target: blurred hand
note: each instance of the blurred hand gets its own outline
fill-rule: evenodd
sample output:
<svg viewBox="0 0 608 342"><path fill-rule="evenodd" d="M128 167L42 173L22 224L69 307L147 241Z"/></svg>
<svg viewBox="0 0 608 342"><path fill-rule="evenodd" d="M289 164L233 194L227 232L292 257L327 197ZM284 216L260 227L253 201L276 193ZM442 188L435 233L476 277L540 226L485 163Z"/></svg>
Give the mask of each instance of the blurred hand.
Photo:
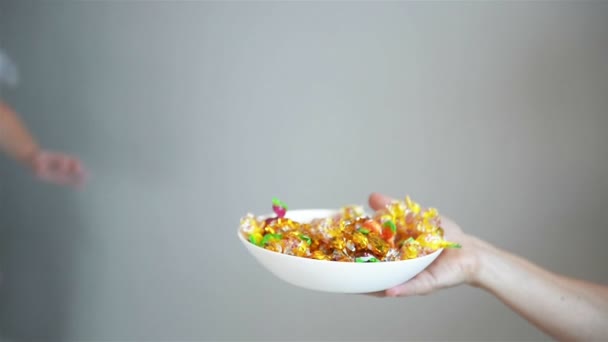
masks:
<svg viewBox="0 0 608 342"><path fill-rule="evenodd" d="M81 161L74 157L60 153L49 151L41 150L36 152L31 156L30 165L37 178L43 181L55 184L73 186L77 187L83 185L86 179L86 174Z"/></svg>
<svg viewBox="0 0 608 342"><path fill-rule="evenodd" d="M458 225L442 215L441 220L446 240L460 243L463 247L459 249L444 249L440 256L426 269L410 280L403 284L391 289L372 294L376 296L387 296L392 297L403 296L426 295L432 293L437 290L455 286L465 283L472 285L477 284L475 279L479 266L478 257L480 244L478 240L465 234ZM370 196L369 201L370 207L374 210L379 210L392 201L392 199L383 195L374 193Z"/></svg>

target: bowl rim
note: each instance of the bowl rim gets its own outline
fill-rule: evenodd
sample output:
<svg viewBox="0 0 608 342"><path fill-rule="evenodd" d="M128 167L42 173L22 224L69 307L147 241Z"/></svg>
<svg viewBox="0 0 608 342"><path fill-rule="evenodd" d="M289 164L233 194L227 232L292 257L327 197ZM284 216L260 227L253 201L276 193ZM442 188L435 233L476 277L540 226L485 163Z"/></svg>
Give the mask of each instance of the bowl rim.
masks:
<svg viewBox="0 0 608 342"><path fill-rule="evenodd" d="M283 257L290 258L293 260L301 260L302 262L317 263L344 265L367 265L365 266L355 266L358 267L386 267L384 266L371 266L374 265L389 265L411 263L421 260L437 257L436 254L440 254L444 248L440 248L432 253L411 259L393 261L373 262L365 262L361 263L353 262L346 262L330 260L321 260L280 253L263 248L252 243L244 238L244 233L239 227L237 230L237 235L240 241L245 245L261 251L261 252L273 257ZM294 209L287 212L301 212L312 211L335 212L339 212L338 210L332 209ZM263 219L274 216L271 214L256 216L256 218L261 218ZM345 266L349 268L353 266Z"/></svg>

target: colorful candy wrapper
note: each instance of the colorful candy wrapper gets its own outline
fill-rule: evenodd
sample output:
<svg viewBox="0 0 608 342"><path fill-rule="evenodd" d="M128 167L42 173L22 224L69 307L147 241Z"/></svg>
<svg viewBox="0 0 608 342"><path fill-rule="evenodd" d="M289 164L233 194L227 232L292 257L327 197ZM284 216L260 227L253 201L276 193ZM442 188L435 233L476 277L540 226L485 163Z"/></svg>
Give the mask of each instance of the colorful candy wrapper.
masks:
<svg viewBox="0 0 608 342"><path fill-rule="evenodd" d="M265 219L257 218L252 214L248 214L241 219L241 232L252 244L276 252L295 256L328 261L367 263L405 260L421 257L443 248L461 248L459 244L444 240L444 233L438 211L434 208L423 208L408 196L402 201L394 201L376 212L373 217L366 216L362 207L354 205L344 206L335 217L314 219L309 223L301 223L285 218L288 208L285 203L276 198L272 199L272 209L276 216Z"/></svg>

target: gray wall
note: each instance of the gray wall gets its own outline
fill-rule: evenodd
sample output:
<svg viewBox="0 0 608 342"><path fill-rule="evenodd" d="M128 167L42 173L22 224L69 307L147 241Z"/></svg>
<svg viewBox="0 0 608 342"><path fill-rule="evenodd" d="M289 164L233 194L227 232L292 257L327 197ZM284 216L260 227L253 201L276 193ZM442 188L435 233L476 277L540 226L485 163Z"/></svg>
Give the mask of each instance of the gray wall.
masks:
<svg viewBox="0 0 608 342"><path fill-rule="evenodd" d="M49 2L1 1L0 42L19 64L22 78L18 89L3 91L46 147L79 154L92 172L91 182L80 192L37 183L7 158L1 160L0 331L9 340L344 340L414 339L419 340L537 340L546 338L490 296L473 288L459 287L433 296L395 300L309 292L277 281L252 260L234 236L239 217L247 212L267 213L271 196L279 196L293 208L332 207L365 200L371 190L402 197L406 194L455 218L466 230L557 272L600 282L608 281L605 210L608 194L608 136L608 7L606 3L441 3L301 2L297 3L141 2Z"/></svg>

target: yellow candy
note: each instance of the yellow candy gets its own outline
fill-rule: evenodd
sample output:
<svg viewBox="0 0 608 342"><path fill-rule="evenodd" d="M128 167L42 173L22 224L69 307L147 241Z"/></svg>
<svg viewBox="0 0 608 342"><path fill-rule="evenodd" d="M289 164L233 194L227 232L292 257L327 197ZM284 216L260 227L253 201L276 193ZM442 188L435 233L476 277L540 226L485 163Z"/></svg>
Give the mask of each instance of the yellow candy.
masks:
<svg viewBox="0 0 608 342"><path fill-rule="evenodd" d="M298 244L298 245L294 250L294 254L297 256L303 256L307 255L308 249L308 247L306 243L304 242L302 242Z"/></svg>
<svg viewBox="0 0 608 342"><path fill-rule="evenodd" d="M373 253L376 255L381 256L385 256L389 250L389 244L378 235L373 234L368 237L369 244L368 247L371 251Z"/></svg>
<svg viewBox="0 0 608 342"><path fill-rule="evenodd" d="M406 213L406 209L407 209L403 202L398 201L394 201L388 206L388 210L391 215L392 215L394 219L405 217Z"/></svg>
<svg viewBox="0 0 608 342"><path fill-rule="evenodd" d="M240 227L242 231L248 234L257 233L261 233L262 231L261 227L256 219L253 214L247 214L246 216L242 218L240 223Z"/></svg>
<svg viewBox="0 0 608 342"><path fill-rule="evenodd" d="M342 220L351 220L355 219L364 215L364 211L362 207L354 205L349 205L351 206L346 206L341 209L341 212Z"/></svg>
<svg viewBox="0 0 608 342"><path fill-rule="evenodd" d="M326 255L326 254L319 250L317 250L313 252L311 256L313 259L324 260L330 260L329 256Z"/></svg>
<svg viewBox="0 0 608 342"><path fill-rule="evenodd" d="M278 232L285 232L296 229L299 226L295 222L290 219L284 218L278 218L272 227Z"/></svg>
<svg viewBox="0 0 608 342"><path fill-rule="evenodd" d="M414 203L408 195L406 198L406 203L407 207L414 215L418 215L419 214L421 209L419 204L415 202Z"/></svg>
<svg viewBox="0 0 608 342"><path fill-rule="evenodd" d="M332 247L338 250L343 250L345 247L345 241L342 239L338 239L340 238L336 239L332 242Z"/></svg>
<svg viewBox="0 0 608 342"><path fill-rule="evenodd" d="M437 235L426 233L427 234L422 234L415 240L423 247L429 248L433 250L436 250L442 247L442 238Z"/></svg>
<svg viewBox="0 0 608 342"><path fill-rule="evenodd" d="M284 249L281 243L279 242L272 242L263 247L274 252L282 253Z"/></svg>
<svg viewBox="0 0 608 342"><path fill-rule="evenodd" d="M402 256L402 260L413 259L418 257L420 253L421 247L419 243L416 240L412 240L404 244L401 250Z"/></svg>
<svg viewBox="0 0 608 342"><path fill-rule="evenodd" d="M272 224L270 224L264 227L264 232L267 233L274 234L276 233L275 226Z"/></svg>
<svg viewBox="0 0 608 342"><path fill-rule="evenodd" d="M385 214L385 215L380 216L380 225L383 226L388 221L392 221L394 222L393 216Z"/></svg>
<svg viewBox="0 0 608 342"><path fill-rule="evenodd" d="M367 236L359 232L355 232L352 237L352 239L355 244L356 248L361 249L366 249L368 245L368 241Z"/></svg>
<svg viewBox="0 0 608 342"><path fill-rule="evenodd" d="M282 235L286 238L292 239L296 239L299 238L300 233L296 231L289 231Z"/></svg>
<svg viewBox="0 0 608 342"><path fill-rule="evenodd" d="M437 209L433 208L428 208L423 214L423 218L429 220L439 217Z"/></svg>

